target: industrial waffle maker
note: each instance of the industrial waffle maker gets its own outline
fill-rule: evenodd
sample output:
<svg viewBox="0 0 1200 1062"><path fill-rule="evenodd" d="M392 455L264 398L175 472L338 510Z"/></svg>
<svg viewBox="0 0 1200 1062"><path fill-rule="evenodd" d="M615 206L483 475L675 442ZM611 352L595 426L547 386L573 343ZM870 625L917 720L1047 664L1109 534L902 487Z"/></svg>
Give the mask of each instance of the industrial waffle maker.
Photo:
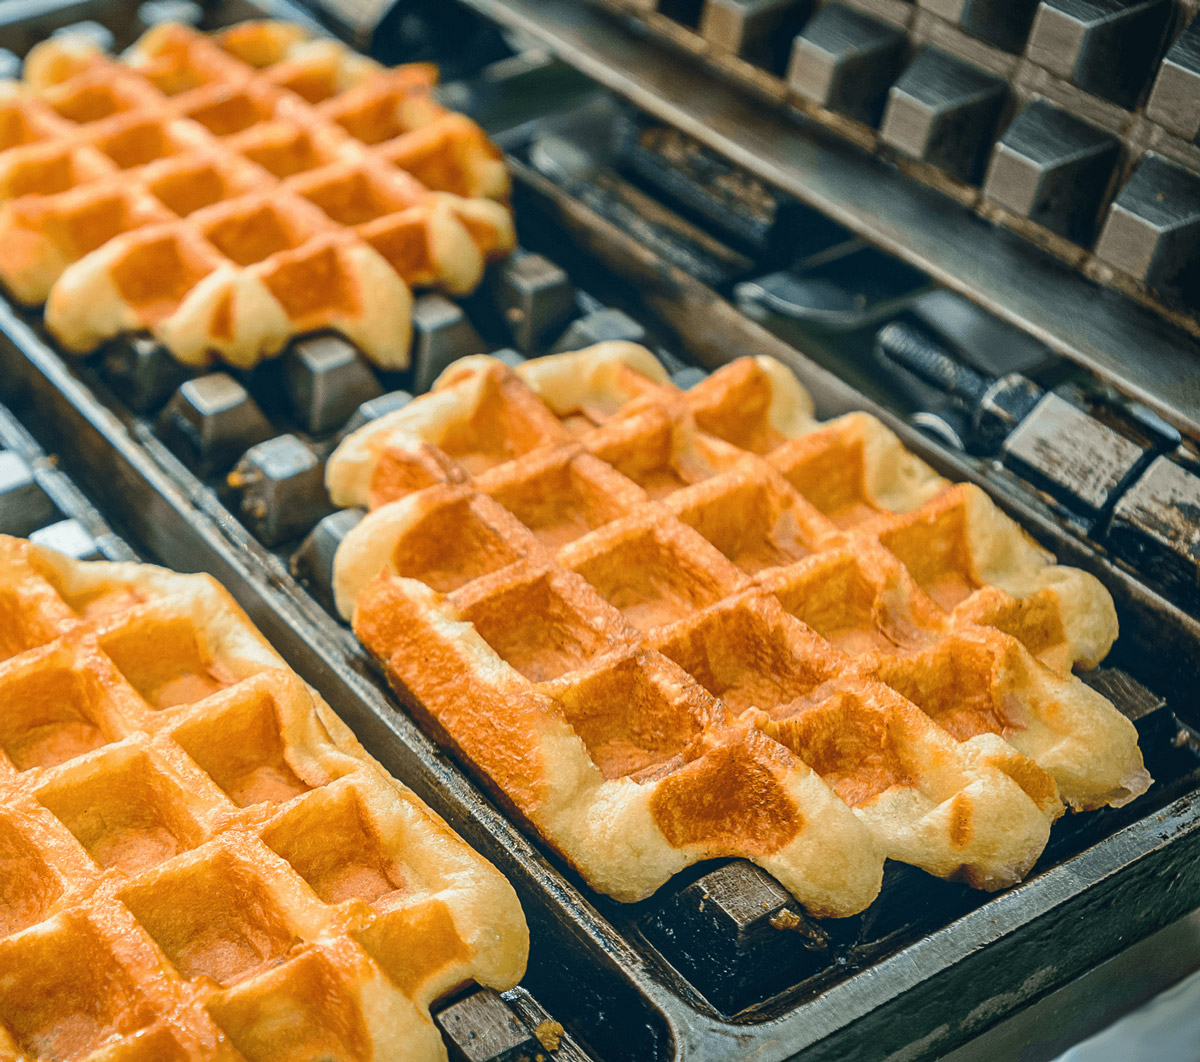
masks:
<svg viewBox="0 0 1200 1062"><path fill-rule="evenodd" d="M282 356L251 371L185 370L146 335L121 337L82 361L58 351L39 314L0 302L1 442L0 531L34 536L80 556L134 557L217 575L291 664L325 696L371 751L515 883L531 927L532 957L524 982L512 992L462 991L434 1009L454 1059L897 1059L998 1057L1017 1035L1030 1057L1052 1057L1108 1013L1137 1003L1120 956L1155 953L1160 985L1196 965L1172 951L1197 947L1179 921L1200 905L1200 150L1200 7L1191 0L496 0L367 2L0 0L0 74L18 77L25 52L52 33L78 33L117 50L162 20L214 29L254 16L290 19L389 63L431 59L441 67L440 99L477 120L507 156L520 246L471 297L417 296L411 370L382 373L337 336L300 337ZM1081 676L1134 721L1154 786L1128 806L1065 817L1024 883L991 895L889 863L880 897L859 917L812 919L774 879L743 860L700 864L634 905L603 897L494 804L478 780L411 719L332 606L332 554L362 513L332 508L322 486L322 464L345 432L404 404L457 357L490 350L510 364L611 339L646 343L683 389L741 354L770 354L790 367L813 396L820 418L866 409L945 477L977 484L1061 561L1097 576L1115 599L1122 634L1105 663Z"/></svg>

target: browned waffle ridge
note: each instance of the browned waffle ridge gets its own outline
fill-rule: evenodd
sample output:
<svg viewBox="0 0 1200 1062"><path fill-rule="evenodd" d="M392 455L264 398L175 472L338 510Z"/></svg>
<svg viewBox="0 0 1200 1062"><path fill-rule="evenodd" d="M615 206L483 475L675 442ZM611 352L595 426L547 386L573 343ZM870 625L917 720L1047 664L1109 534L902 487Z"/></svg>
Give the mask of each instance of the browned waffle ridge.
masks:
<svg viewBox="0 0 1200 1062"><path fill-rule="evenodd" d="M347 438L328 465L335 501L374 509L340 547L336 576L339 606L399 688L595 888L626 901L644 897L690 862L737 855L759 862L816 914L849 915L871 903L888 857L991 890L1014 883L1032 867L1064 805L1082 810L1131 800L1149 785L1132 724L1070 671L1101 660L1117 634L1112 598L1091 575L1058 566L977 488L947 483L905 449L883 425L863 413L816 423L809 398L786 368L766 358L736 360L687 393L674 388L651 353L630 344L608 344L507 368L492 358L468 358L449 368L431 393Z"/></svg>
<svg viewBox="0 0 1200 1062"><path fill-rule="evenodd" d="M0 536L0 1057L125 1062L214 1059L245 1062L323 1058L433 1060L447 1057L428 1009L434 998L469 980L510 988L524 971L529 937L516 896L503 877L365 753L344 724L276 655L225 591L205 575L177 575L151 566L77 562L20 540Z"/></svg>
<svg viewBox="0 0 1200 1062"><path fill-rule="evenodd" d="M506 200L510 183L501 155L476 124L431 99L437 69L420 63L389 70L331 40L311 40L294 25L251 21L210 36L169 23L151 29L118 61L76 37L52 38L33 49L26 61L23 82L0 82L0 281L23 304L46 304L46 324L68 351L87 352L118 333L148 329L184 363L202 364L215 357L244 368L280 351L294 335L326 328L341 332L382 368L403 368L409 363L412 288L433 286L462 295L477 286L486 260L509 252L515 239Z"/></svg>

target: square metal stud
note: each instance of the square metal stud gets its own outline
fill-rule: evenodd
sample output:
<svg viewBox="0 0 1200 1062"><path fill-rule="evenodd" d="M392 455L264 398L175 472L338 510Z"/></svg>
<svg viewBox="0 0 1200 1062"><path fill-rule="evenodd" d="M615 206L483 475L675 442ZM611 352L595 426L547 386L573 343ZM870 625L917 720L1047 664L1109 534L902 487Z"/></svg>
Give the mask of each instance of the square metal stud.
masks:
<svg viewBox="0 0 1200 1062"><path fill-rule="evenodd" d="M159 417L158 432L169 447L199 475L206 476L225 471L251 446L272 436L274 432L262 411L239 382L226 373L212 373L184 383L174 394Z"/></svg>
<svg viewBox="0 0 1200 1062"><path fill-rule="evenodd" d="M1097 256L1169 298L1200 306L1200 178L1154 154L1145 156L1114 202L1096 249Z"/></svg>
<svg viewBox="0 0 1200 1062"><path fill-rule="evenodd" d="M353 344L338 335L327 333L304 338L292 344L285 355L285 383L294 415L310 433L322 434L340 427L361 403L383 394L383 389L366 360Z"/></svg>
<svg viewBox="0 0 1200 1062"><path fill-rule="evenodd" d="M740 56L769 69L774 69L787 58L781 51L791 36L785 32L789 22L797 25L811 7L809 0L707 0L704 6L698 30L716 54Z"/></svg>
<svg viewBox="0 0 1200 1062"><path fill-rule="evenodd" d="M1120 143L1109 134L1040 99L1030 103L1007 128L993 151L984 190L987 197L1005 208L1085 247L1094 237L1098 214L1120 156Z"/></svg>
<svg viewBox="0 0 1200 1062"><path fill-rule="evenodd" d="M184 381L194 375L194 371L176 360L162 343L148 335L131 334L118 337L104 347L102 369L105 380L117 395L135 412L143 413L158 409Z"/></svg>
<svg viewBox="0 0 1200 1062"><path fill-rule="evenodd" d="M413 309L413 365L414 391L419 394L428 391L442 371L458 358L484 352L486 345L460 307L442 295L426 294L416 299Z"/></svg>
<svg viewBox="0 0 1200 1062"><path fill-rule="evenodd" d="M333 592L334 563L337 550L350 530L360 522L366 513L361 509L345 509L333 513L321 519L304 540L291 559L290 568L293 575L305 583L316 598L329 612L336 614Z"/></svg>
<svg viewBox="0 0 1200 1062"><path fill-rule="evenodd" d="M1172 13L1171 0L1041 0L1030 34L1025 54L1029 59L1088 92L1130 109L1135 106L1147 81Z"/></svg>
<svg viewBox="0 0 1200 1062"><path fill-rule="evenodd" d="M615 341L627 341L637 343L645 343L647 334L645 328L624 312L616 309L603 309L595 311L575 320L560 337L552 348L551 353L574 351L602 342Z"/></svg>
<svg viewBox="0 0 1200 1062"><path fill-rule="evenodd" d="M916 0L920 6L959 26L964 31L1010 53L1019 53L1024 46L1039 0Z"/></svg>
<svg viewBox="0 0 1200 1062"><path fill-rule="evenodd" d="M82 20L59 28L53 31L52 36L57 37L76 37L83 38L95 45L100 52L105 53L113 51L115 44L115 36L109 28L94 20Z"/></svg>
<svg viewBox="0 0 1200 1062"><path fill-rule="evenodd" d="M1122 670L1117 668L1103 667L1080 673L1081 680L1104 696L1127 718L1136 723L1157 712L1162 712L1167 706L1166 699L1154 693Z"/></svg>
<svg viewBox="0 0 1200 1062"><path fill-rule="evenodd" d="M673 385L682 390L689 390L709 377L707 370L698 366L686 366L671 374L670 380Z"/></svg>
<svg viewBox="0 0 1200 1062"><path fill-rule="evenodd" d="M559 1022L554 1019L527 990L520 987L504 992L502 998L526 1027L533 1030L533 1034L544 1050L535 1054L531 1062L591 1062L591 1056L587 1054Z"/></svg>
<svg viewBox="0 0 1200 1062"><path fill-rule="evenodd" d="M454 1062L529 1062L538 1057L546 1058L546 1051L499 994L493 990L484 988L451 1005L434 1016L448 1042Z"/></svg>
<svg viewBox="0 0 1200 1062"><path fill-rule="evenodd" d="M1008 437L1003 446L1005 463L1028 481L1085 518L1095 518L1105 509L1150 455L1149 449L1139 445L1055 394L1048 392Z"/></svg>
<svg viewBox="0 0 1200 1062"><path fill-rule="evenodd" d="M413 396L405 390L396 390L361 403L343 427L343 438L367 424L387 414L402 408L410 402Z"/></svg>
<svg viewBox="0 0 1200 1062"><path fill-rule="evenodd" d="M273 547L306 532L332 509L324 483L324 466L310 447L291 434L269 439L250 448L229 475L229 484L241 493L240 511L243 520L264 546Z"/></svg>
<svg viewBox="0 0 1200 1062"><path fill-rule="evenodd" d="M31 532L29 536L31 541L41 546L48 547L75 559L83 561L102 559L103 553L95 539L78 520L72 518L59 521Z"/></svg>
<svg viewBox="0 0 1200 1062"><path fill-rule="evenodd" d="M1189 141L1195 140L1200 131L1200 16L1196 16L1172 44L1161 64L1146 106L1146 115L1173 133Z"/></svg>
<svg viewBox="0 0 1200 1062"><path fill-rule="evenodd" d="M792 984L827 965L831 958L826 930L805 915L791 895L769 875L749 862L740 860L724 865L654 903L640 921L643 930L665 957L719 1009L732 1014L767 992Z"/></svg>
<svg viewBox="0 0 1200 1062"><path fill-rule="evenodd" d="M21 457L10 451L2 451L0 455L0 533L21 537L26 537L35 530L54 521L58 514L54 504L35 478L32 470Z"/></svg>
<svg viewBox="0 0 1200 1062"><path fill-rule="evenodd" d="M164 23L176 23L196 27L202 23L204 12L202 6L192 0L145 0L137 9L139 23L147 28Z"/></svg>
<svg viewBox="0 0 1200 1062"><path fill-rule="evenodd" d="M534 353L545 338L561 329L576 311L574 289L565 271L541 255L525 252L518 252L499 264L493 275L493 293L498 307L510 329L513 341L517 349L528 355Z"/></svg>
<svg viewBox="0 0 1200 1062"><path fill-rule="evenodd" d="M905 44L904 33L835 2L825 5L811 18L794 41L787 75L789 87L799 96L815 104L867 124L876 125L881 117L888 90L900 68Z"/></svg>
<svg viewBox="0 0 1200 1062"><path fill-rule="evenodd" d="M491 353L492 357L509 367L514 369L529 360L526 356L517 350L512 348L502 348Z"/></svg>
<svg viewBox="0 0 1200 1062"><path fill-rule="evenodd" d="M927 47L910 64L890 91L881 130L881 139L887 144L916 159L933 164L953 177L970 182L977 180L1007 93L1005 82L942 52Z"/></svg>
<svg viewBox="0 0 1200 1062"><path fill-rule="evenodd" d="M1164 457L1157 457L1135 483L1117 502L1108 534L1109 546L1140 571L1166 589L1168 593L1186 607L1200 607L1200 478Z"/></svg>

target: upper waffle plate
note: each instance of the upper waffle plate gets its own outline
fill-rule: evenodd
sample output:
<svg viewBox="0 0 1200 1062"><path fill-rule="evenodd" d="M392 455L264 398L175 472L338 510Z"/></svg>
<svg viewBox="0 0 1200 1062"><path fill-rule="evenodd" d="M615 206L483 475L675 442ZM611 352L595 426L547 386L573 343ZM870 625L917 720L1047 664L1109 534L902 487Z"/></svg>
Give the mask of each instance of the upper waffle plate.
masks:
<svg viewBox="0 0 1200 1062"><path fill-rule="evenodd" d="M292 24L253 22L208 37L170 23L150 30L118 62L78 38L55 38L38 45L26 59L23 82L0 82L0 279L20 302L46 305L46 324L66 349L83 353L122 331L150 330L182 361L201 365L214 355L243 368L277 352L296 334L326 328L340 331L381 367L405 368L409 357L411 288L429 285L464 294L478 284L486 259L508 252L514 241L506 170L499 152L473 122L438 105L429 94L437 72L423 63L388 71L331 40L309 40Z"/></svg>
<svg viewBox="0 0 1200 1062"><path fill-rule="evenodd" d="M652 354L629 344L608 344L507 368L492 358L467 358L448 369L431 393L351 435L330 460L329 481L335 502L375 509L347 537L337 556L338 605L389 672L526 818L600 890L628 901L646 896L686 864L716 856L747 856L772 873L816 915L848 915L866 907L878 891L885 857L989 889L1012 884L1033 866L1065 804L1078 810L1128 802L1149 786L1133 725L1070 671L1103 658L1117 633L1113 602L1094 577L1058 566L976 488L947 484L866 414L815 423L808 397L784 367L766 358L735 361L686 393L671 386Z"/></svg>
<svg viewBox="0 0 1200 1062"><path fill-rule="evenodd" d="M433 999L469 979L500 988L512 987L524 970L529 938L516 896L504 878L366 754L343 723L273 652L228 595L209 578L131 564L80 563L20 540L0 536L0 1057L127 1062L204 1059L260 1061L304 1058L445 1059L445 1048L428 1011Z"/></svg>

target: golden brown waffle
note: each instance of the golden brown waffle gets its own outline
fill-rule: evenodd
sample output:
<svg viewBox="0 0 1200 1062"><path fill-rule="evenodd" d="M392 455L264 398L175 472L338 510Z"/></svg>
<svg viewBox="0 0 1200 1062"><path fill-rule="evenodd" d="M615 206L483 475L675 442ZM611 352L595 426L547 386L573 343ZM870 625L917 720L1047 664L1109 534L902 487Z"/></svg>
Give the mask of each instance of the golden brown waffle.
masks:
<svg viewBox="0 0 1200 1062"><path fill-rule="evenodd" d="M341 721L273 652L230 597L206 576L184 576L133 564L79 563L16 539L0 539L0 1058L165 1062L169 1060L440 1059L446 1052L428 1011L432 999L471 979L503 989L514 984L524 970L529 937L516 897L506 880L368 756Z"/></svg>
<svg viewBox="0 0 1200 1062"><path fill-rule="evenodd" d="M916 458L876 419L857 413L820 425L793 376L769 358L737 360L685 394L672 387L650 352L628 344L608 344L507 368L489 357L469 358L452 366L430 394L350 436L330 460L328 481L336 503L374 508L338 551L336 579L339 606L396 684L596 888L626 901L645 896L690 862L739 855L761 864L817 914L846 915L865 908L879 889L884 857L991 889L1011 884L1031 869L1062 809L1125 803L1149 786L1133 725L1070 671L1104 657L1117 633L1112 601L1092 576L1059 566L973 486L951 486Z"/></svg>
<svg viewBox="0 0 1200 1062"><path fill-rule="evenodd" d="M308 40L294 25L254 22L208 37L176 24L153 28L120 60L105 56L78 38L55 38L36 46L26 61L23 83L0 82L0 278L18 301L46 305L46 324L67 349L85 353L118 333L149 329L183 362L201 365L213 356L246 368L279 351L296 334L325 328L341 332L383 368L403 368L409 357L412 288L433 285L457 294L473 290L487 261L514 246L507 173L499 152L473 122L438 105L429 94L437 72L423 63L388 71L331 40Z"/></svg>

